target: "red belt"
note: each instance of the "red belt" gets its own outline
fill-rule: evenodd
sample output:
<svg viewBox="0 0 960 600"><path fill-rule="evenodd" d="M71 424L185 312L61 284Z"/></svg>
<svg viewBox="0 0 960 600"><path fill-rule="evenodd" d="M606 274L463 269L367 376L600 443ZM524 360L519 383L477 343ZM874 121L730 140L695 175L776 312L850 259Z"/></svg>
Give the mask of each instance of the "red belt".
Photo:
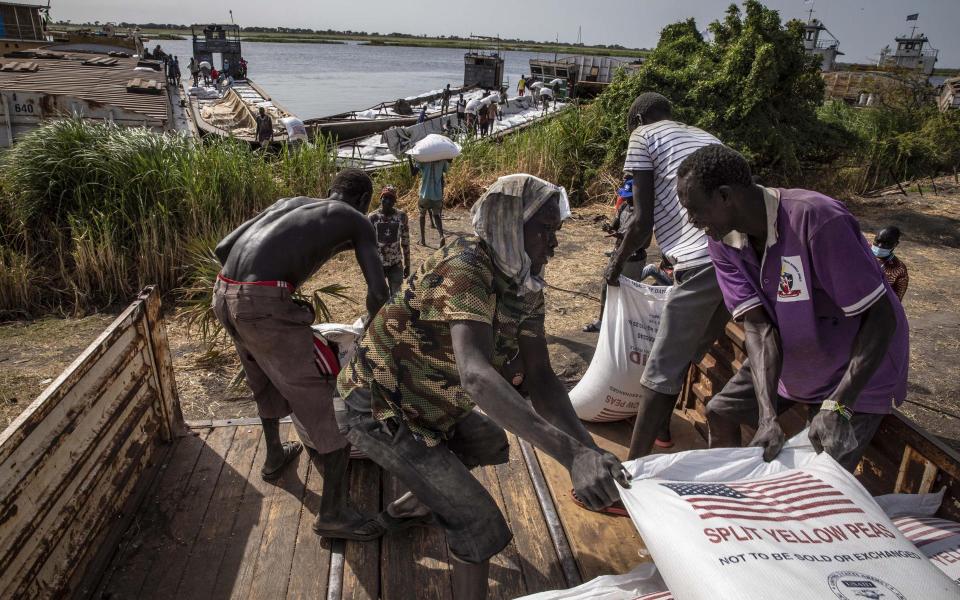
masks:
<svg viewBox="0 0 960 600"><path fill-rule="evenodd" d="M221 274L218 274L217 278L225 283L237 285L249 285L286 288L290 293L294 292L295 288L293 285L287 282L278 280L274 281L266 281L244 282L233 280L226 277Z"/></svg>

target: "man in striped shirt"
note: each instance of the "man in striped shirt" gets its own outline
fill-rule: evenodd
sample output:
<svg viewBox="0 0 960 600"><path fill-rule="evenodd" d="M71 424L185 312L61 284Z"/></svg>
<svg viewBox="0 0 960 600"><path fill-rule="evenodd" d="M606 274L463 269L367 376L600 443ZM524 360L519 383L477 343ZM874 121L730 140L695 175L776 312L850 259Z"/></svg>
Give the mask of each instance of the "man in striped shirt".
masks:
<svg viewBox="0 0 960 600"><path fill-rule="evenodd" d="M612 256L605 272L607 285L616 285L626 260L638 250L647 248L654 234L662 254L674 266L675 286L662 313L659 329L641 378L642 389L629 455L630 459L649 454L658 431L669 419L690 362L698 360L718 336L729 319L708 250L705 234L691 224L677 194L677 169L684 159L699 148L720 142L706 131L671 120L670 100L659 94L648 92L637 97L628 114L628 126L632 129L624 171L633 174L633 200L635 217L631 227Z"/></svg>

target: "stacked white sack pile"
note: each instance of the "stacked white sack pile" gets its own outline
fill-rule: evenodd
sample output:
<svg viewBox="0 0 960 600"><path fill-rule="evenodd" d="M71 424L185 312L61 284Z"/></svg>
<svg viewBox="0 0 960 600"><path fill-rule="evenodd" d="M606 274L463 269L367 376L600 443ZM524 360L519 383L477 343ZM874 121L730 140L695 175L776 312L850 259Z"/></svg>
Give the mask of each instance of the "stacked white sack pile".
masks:
<svg viewBox="0 0 960 600"><path fill-rule="evenodd" d="M940 503L914 495L917 508L895 517L903 532L853 476L826 454L815 455L803 432L791 440L774 462L764 463L760 448L701 450L654 456L626 463L634 479L630 490L621 490L621 496L657 567L644 567L614 578L600 578L574 589L533 594L524 600L585 600L589 598L663 600L804 600L845 599L956 600L960 595L955 569L960 557L960 524L929 517ZM654 591L656 569L666 587ZM888 497L879 498L890 511Z"/></svg>

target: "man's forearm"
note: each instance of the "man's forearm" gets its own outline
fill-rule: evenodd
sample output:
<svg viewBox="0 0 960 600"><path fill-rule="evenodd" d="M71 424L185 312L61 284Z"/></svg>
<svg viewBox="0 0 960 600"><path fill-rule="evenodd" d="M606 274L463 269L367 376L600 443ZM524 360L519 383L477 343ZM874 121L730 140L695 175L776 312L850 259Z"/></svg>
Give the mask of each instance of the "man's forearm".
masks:
<svg viewBox="0 0 960 600"><path fill-rule="evenodd" d="M758 402L760 423L776 420L776 408L777 388L782 366L782 353L778 330L765 316L761 318L756 315L749 315L744 321L747 353L751 364L751 373ZM757 307L752 311L762 311L762 307Z"/></svg>
<svg viewBox="0 0 960 600"><path fill-rule="evenodd" d="M566 468L570 469L577 452L583 449L585 445L566 432L559 429L538 414L527 401L522 398L511 385L490 367L468 377L464 385L471 397L486 414L501 426L546 452Z"/></svg>
<svg viewBox="0 0 960 600"><path fill-rule="evenodd" d="M551 372L550 376L528 380L531 398L536 412L555 427L566 433L584 445L591 448L597 448L596 443L575 412L570 401L566 388Z"/></svg>
<svg viewBox="0 0 960 600"><path fill-rule="evenodd" d="M833 400L851 409L863 389L882 363L894 334L896 320L893 307L885 294L864 313L860 328L854 340L850 362L840 383L828 399Z"/></svg>
<svg viewBox="0 0 960 600"><path fill-rule="evenodd" d="M623 266L628 258L641 248L646 249L649 245L652 239L652 220L648 220L641 217L637 217L631 220L630 226L611 256L610 263L615 266L618 271L622 270Z"/></svg>

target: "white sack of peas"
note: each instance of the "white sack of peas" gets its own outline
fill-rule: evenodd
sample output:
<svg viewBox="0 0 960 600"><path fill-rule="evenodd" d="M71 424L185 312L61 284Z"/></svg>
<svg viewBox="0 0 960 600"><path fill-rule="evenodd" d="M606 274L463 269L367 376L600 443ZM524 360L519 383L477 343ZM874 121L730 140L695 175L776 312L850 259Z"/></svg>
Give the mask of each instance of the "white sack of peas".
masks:
<svg viewBox="0 0 960 600"><path fill-rule="evenodd" d="M775 461L764 463L761 448L701 450L647 457L626 464L634 479L630 489L620 491L622 499L671 593L679 600L771 600L878 599L955 600L960 597L960 588L930 562L897 528L859 482L825 453L814 455L803 432L791 440Z"/></svg>
<svg viewBox="0 0 960 600"><path fill-rule="evenodd" d="M942 506L946 488L937 493L917 494L893 494L876 497L877 501L901 533L915 545L930 561L932 565L940 570L956 583L960 584L960 522L945 519L934 516Z"/></svg>
<svg viewBox="0 0 960 600"><path fill-rule="evenodd" d="M584 376L569 393L570 400L579 418L586 421L605 422L621 420L636 415L641 385L640 380L659 327L660 317L672 286L651 286L620 276L620 286L609 286L596 351Z"/></svg>
<svg viewBox="0 0 960 600"><path fill-rule="evenodd" d="M654 563L641 563L627 573L619 575L603 575L573 588L545 591L522 597L515 600L671 600L671 593L667 591Z"/></svg>

